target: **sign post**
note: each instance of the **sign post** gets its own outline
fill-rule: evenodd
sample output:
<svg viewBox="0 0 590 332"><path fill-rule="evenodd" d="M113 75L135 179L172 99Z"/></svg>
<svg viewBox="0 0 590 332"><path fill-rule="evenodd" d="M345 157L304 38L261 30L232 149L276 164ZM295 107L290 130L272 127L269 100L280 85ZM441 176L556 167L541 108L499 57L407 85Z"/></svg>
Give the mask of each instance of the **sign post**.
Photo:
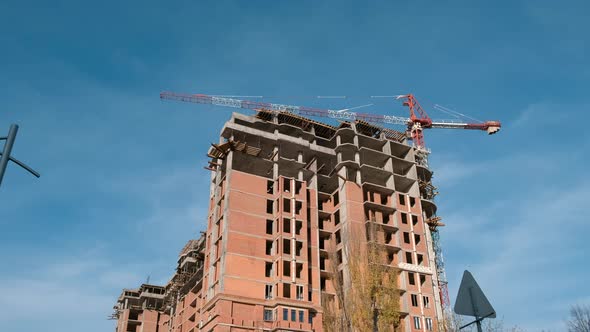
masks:
<svg viewBox="0 0 590 332"><path fill-rule="evenodd" d="M496 314L495 311L487 299L485 295L469 271L465 270L462 279L454 308L455 313L460 315L473 316L476 320L459 328L460 330L475 323L477 324L478 332L482 332L481 321L486 318L495 318Z"/></svg>

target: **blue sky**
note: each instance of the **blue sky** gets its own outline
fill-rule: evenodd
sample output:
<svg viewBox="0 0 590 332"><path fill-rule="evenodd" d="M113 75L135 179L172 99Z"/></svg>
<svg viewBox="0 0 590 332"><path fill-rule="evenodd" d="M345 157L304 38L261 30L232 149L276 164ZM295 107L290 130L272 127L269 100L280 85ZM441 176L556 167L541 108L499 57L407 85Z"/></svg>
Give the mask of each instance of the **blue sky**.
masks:
<svg viewBox="0 0 590 332"><path fill-rule="evenodd" d="M464 268L473 273L507 327L517 325L529 331L562 330L571 303L590 303L587 235L590 231L585 205L590 201L590 181L586 171L590 139L587 129L590 79L588 4L582 1L497 1L492 4L470 1L430 2L375 1L371 2L333 1L100 1L3 1L0 5L0 134L13 122L22 126L12 154L43 174L38 180L11 164L0 190L0 318L4 331L111 331L115 324L105 319L122 287L135 287L149 276L152 282L165 282L172 272L178 251L205 226L209 173L203 169L206 151L232 109L159 101L160 90L206 93L281 96L270 100L320 107L357 106L371 102L361 96L414 93L433 118L445 118L431 108L437 103L480 119L500 119L504 129L492 138L480 132L432 130L425 133L428 146L432 149L431 164L440 193L437 198L439 212L447 225L442 231L450 293L453 300ZM402 115L406 112L396 101L381 100L365 112ZM295 97L315 95L360 96L343 101Z"/></svg>

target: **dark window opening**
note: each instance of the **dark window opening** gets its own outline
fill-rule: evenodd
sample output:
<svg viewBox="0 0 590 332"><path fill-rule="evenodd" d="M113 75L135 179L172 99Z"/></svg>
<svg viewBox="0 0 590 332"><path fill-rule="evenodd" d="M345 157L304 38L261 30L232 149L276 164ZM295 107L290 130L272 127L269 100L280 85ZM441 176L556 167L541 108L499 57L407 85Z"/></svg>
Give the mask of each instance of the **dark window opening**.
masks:
<svg viewBox="0 0 590 332"><path fill-rule="evenodd" d="M412 215L412 223L415 227L418 222L418 216L414 215Z"/></svg>
<svg viewBox="0 0 590 332"><path fill-rule="evenodd" d="M407 224L408 222L407 218L407 214L403 213L401 213L401 220L402 224Z"/></svg>
<svg viewBox="0 0 590 332"><path fill-rule="evenodd" d="M341 264L343 259L342 254L342 250L338 250L336 254L337 265Z"/></svg>
<svg viewBox="0 0 590 332"><path fill-rule="evenodd" d="M417 254L417 263L418 265L422 265L423 261L423 255L421 254Z"/></svg>
<svg viewBox="0 0 590 332"><path fill-rule="evenodd" d="M340 222L340 215L339 210L334 213L334 221L335 225L338 225Z"/></svg>
<svg viewBox="0 0 590 332"><path fill-rule="evenodd" d="M339 229L335 234L335 236L336 244L340 244L341 242L341 234Z"/></svg>
<svg viewBox="0 0 590 332"><path fill-rule="evenodd" d="M298 241L297 240L295 244L296 256L301 256L303 247L303 242Z"/></svg>
<svg viewBox="0 0 590 332"><path fill-rule="evenodd" d="M410 197L409 202L410 200L410 206L413 207L415 206L416 200L414 197Z"/></svg>
<svg viewBox="0 0 590 332"><path fill-rule="evenodd" d="M410 242L410 234L407 232L403 232L404 243L409 244Z"/></svg>
<svg viewBox="0 0 590 332"><path fill-rule="evenodd" d="M269 235L273 234L273 220L266 220L266 234L270 234Z"/></svg>
<svg viewBox="0 0 590 332"><path fill-rule="evenodd" d="M291 276L291 262L289 261L283 261L283 276L287 276L287 277Z"/></svg>
<svg viewBox="0 0 590 332"><path fill-rule="evenodd" d="M426 276L424 275L419 275L420 280L420 284L423 286L425 284L426 280Z"/></svg>
<svg viewBox="0 0 590 332"><path fill-rule="evenodd" d="M273 297L273 285L266 285L265 288L265 299L272 299Z"/></svg>
<svg viewBox="0 0 590 332"><path fill-rule="evenodd" d="M295 204L295 212L298 216L299 215L301 214L302 206L302 202L298 201L296 201Z"/></svg>
<svg viewBox="0 0 590 332"><path fill-rule="evenodd" d="M410 272L408 272L408 280L410 285L415 285L415 280L414 273Z"/></svg>
<svg viewBox="0 0 590 332"><path fill-rule="evenodd" d="M381 204L383 205L387 205L388 201L388 196L384 194L381 194Z"/></svg>
<svg viewBox="0 0 590 332"><path fill-rule="evenodd" d="M283 221L283 232L286 233L291 233L291 220L289 219L284 218Z"/></svg>
<svg viewBox="0 0 590 332"><path fill-rule="evenodd" d="M271 214L273 213L273 201L271 200L267 200L266 207L266 213Z"/></svg>
<svg viewBox="0 0 590 332"><path fill-rule="evenodd" d="M324 278L320 278L320 287L321 291L326 291L326 279Z"/></svg>
<svg viewBox="0 0 590 332"><path fill-rule="evenodd" d="M412 306L417 307L418 307L418 296L415 294L411 294L411 298Z"/></svg>
<svg viewBox="0 0 590 332"><path fill-rule="evenodd" d="M423 296L423 303L425 308L429 308L430 307L429 302L429 297L425 296Z"/></svg>
<svg viewBox="0 0 590 332"><path fill-rule="evenodd" d="M284 321L288 320L288 316L289 310L285 308L283 310L283 320L286 320Z"/></svg>
<svg viewBox="0 0 590 332"><path fill-rule="evenodd" d="M265 251L266 255L272 255L273 243L273 241L271 240L266 240L266 247Z"/></svg>
<svg viewBox="0 0 590 332"><path fill-rule="evenodd" d="M302 182L300 181L296 181L295 184L295 194L298 195L299 195L302 188Z"/></svg>
<svg viewBox="0 0 590 332"><path fill-rule="evenodd" d="M291 296L291 285L289 284L284 283L283 286L283 297L286 298L290 298Z"/></svg>
<svg viewBox="0 0 590 332"><path fill-rule="evenodd" d="M283 253L286 254L291 254L291 241L288 239L283 239Z"/></svg>
<svg viewBox="0 0 590 332"><path fill-rule="evenodd" d="M420 243L421 239L420 235L416 234L414 234L415 244L418 245Z"/></svg>
<svg viewBox="0 0 590 332"><path fill-rule="evenodd" d="M399 204L401 205L405 205L405 196L401 194L398 194L399 200Z"/></svg>
<svg viewBox="0 0 590 332"><path fill-rule="evenodd" d="M413 264L412 259L412 254L411 252L407 252L405 253L406 257L406 262L409 264Z"/></svg>
<svg viewBox="0 0 590 332"><path fill-rule="evenodd" d="M299 235L301 234L301 231L303 227L303 222L299 220L297 220L296 223L296 234Z"/></svg>
<svg viewBox="0 0 590 332"><path fill-rule="evenodd" d="M326 270L326 259L324 257L320 257L320 270Z"/></svg>
<svg viewBox="0 0 590 332"><path fill-rule="evenodd" d="M303 269L303 264L301 263L297 263L296 266L296 278L301 278Z"/></svg>
<svg viewBox="0 0 590 332"><path fill-rule="evenodd" d="M287 178L284 178L283 182L283 186L284 192L290 192L291 188L291 180Z"/></svg>
<svg viewBox="0 0 590 332"><path fill-rule="evenodd" d="M265 265L265 277L271 277L272 274L273 264L272 262L266 262Z"/></svg>
<svg viewBox="0 0 590 332"><path fill-rule="evenodd" d="M268 194L272 194L274 191L274 181L268 180L267 183L267 192Z"/></svg>
<svg viewBox="0 0 590 332"><path fill-rule="evenodd" d="M312 299L312 291L310 291L312 290L308 291L308 301L310 301L311 303Z"/></svg>
<svg viewBox="0 0 590 332"><path fill-rule="evenodd" d="M288 199L283 199L283 212L290 213L291 211L291 207L290 200Z"/></svg>
<svg viewBox="0 0 590 332"><path fill-rule="evenodd" d="M339 203L339 193L337 192L335 192L333 196L333 202L334 206L338 205Z"/></svg>

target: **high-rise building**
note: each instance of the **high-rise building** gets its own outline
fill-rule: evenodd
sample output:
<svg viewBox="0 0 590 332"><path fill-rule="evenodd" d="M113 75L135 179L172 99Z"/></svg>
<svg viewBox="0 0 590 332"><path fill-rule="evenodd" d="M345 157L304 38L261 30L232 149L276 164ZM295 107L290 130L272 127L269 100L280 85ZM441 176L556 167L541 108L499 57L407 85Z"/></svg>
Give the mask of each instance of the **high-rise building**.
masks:
<svg viewBox="0 0 590 332"><path fill-rule="evenodd" d="M441 299L431 229L435 224L436 207L432 201L431 173L425 163L425 154L407 144L404 132L384 131L365 122L344 122L336 127L288 113L259 112L254 117L235 113L222 129L219 144L214 144L208 152L211 181L207 230L200 239L189 242L180 255L176 274L165 287L142 285L139 290L124 290L116 306L117 332L186 331L322 331L323 308L322 302L337 295L334 279L350 285L349 257L355 254L348 245L353 241L367 241L367 226L372 225L387 265L399 269L397 283L400 299L401 322L395 331L437 331L442 317ZM334 271L339 271L341 278L334 278ZM155 316L158 324L150 324Z"/></svg>

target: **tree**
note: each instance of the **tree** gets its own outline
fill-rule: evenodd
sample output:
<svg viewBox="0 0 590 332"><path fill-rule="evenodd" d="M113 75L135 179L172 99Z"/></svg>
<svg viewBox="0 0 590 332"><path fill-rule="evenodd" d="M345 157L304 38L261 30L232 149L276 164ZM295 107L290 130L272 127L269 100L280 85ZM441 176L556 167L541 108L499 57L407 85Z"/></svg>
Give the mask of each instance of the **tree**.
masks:
<svg viewBox="0 0 590 332"><path fill-rule="evenodd" d="M575 305L570 308L570 318L567 322L568 332L590 332L590 306L586 305Z"/></svg>
<svg viewBox="0 0 590 332"><path fill-rule="evenodd" d="M387 251L376 239L384 234L378 230L376 225L372 223L366 228L367 242L358 236L345 236L343 254L338 254L334 243L330 243L329 252L331 279L334 288L335 296L322 295L322 304L324 312L324 328L327 332L338 331L357 331L361 332L390 331L399 325L400 319L399 305L400 301L398 285L398 269L387 262ZM343 259L349 275L348 280L344 280L344 274L339 268L339 264ZM362 228L360 232L354 232L354 234L362 234Z"/></svg>

